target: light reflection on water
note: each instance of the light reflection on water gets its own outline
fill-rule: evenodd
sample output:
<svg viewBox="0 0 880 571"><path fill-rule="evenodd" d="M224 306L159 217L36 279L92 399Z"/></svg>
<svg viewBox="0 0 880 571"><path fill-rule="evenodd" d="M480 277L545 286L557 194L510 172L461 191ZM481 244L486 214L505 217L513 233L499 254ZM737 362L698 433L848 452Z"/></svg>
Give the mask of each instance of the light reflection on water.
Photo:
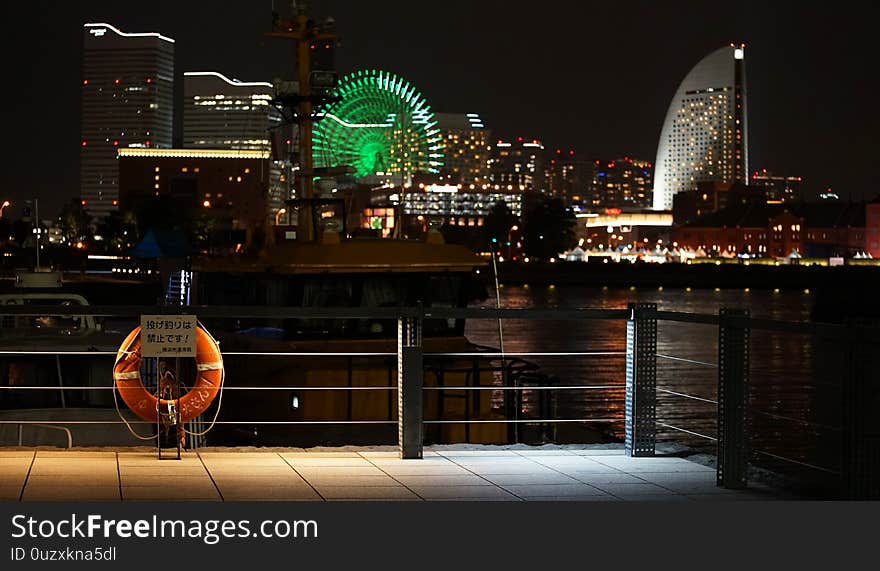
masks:
<svg viewBox="0 0 880 571"><path fill-rule="evenodd" d="M759 331L751 331L752 430L755 447L803 459L815 457L815 448L833 448L837 433L832 430L816 430L800 421L809 420L835 424L839 400L835 368L839 363L840 348L824 339L820 343L810 335ZM688 292L682 289L589 288L574 286L501 286L502 308L594 308L623 309L631 302L654 302L662 310L716 315L723 307L749 309L753 317L798 321L809 321L813 298L805 292L790 292L696 289ZM625 370L623 356L531 357L543 373L555 376L564 385L618 385L614 389L557 391L555 418L623 418ZM621 320L543 321L503 320L504 348L506 352L544 352L625 351L625 323ZM658 325L658 354L712 363L717 363L718 326L660 321ZM717 398L717 369L660 358L658 362L658 388L712 400ZM660 392L658 396L658 421L709 436L716 436L716 405ZM498 347L498 325L496 320L468 320L466 334L473 343ZM657 437L697 446L715 446L711 441L663 428ZM603 426L613 438L622 438L623 422ZM560 424L557 440L583 436ZM824 461L835 463L835 454L823 454ZM494 307L493 296L479 306ZM805 450L803 436L813 439Z"/></svg>

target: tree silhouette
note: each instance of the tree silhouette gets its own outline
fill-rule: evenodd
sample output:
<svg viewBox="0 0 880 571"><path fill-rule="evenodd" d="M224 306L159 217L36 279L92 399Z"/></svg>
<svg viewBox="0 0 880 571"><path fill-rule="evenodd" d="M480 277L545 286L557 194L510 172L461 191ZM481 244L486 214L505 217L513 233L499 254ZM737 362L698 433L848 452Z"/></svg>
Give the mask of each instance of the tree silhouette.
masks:
<svg viewBox="0 0 880 571"><path fill-rule="evenodd" d="M527 210L525 214L525 226L523 232L523 249L526 255L537 261L550 259L571 248L576 242L574 213L564 203L560 198L541 196Z"/></svg>

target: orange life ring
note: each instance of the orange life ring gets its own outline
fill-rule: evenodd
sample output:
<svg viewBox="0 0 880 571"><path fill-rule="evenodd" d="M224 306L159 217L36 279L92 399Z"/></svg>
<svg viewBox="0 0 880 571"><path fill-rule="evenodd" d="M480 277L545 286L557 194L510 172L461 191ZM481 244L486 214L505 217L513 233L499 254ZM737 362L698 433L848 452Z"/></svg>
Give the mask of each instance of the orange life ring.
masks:
<svg viewBox="0 0 880 571"><path fill-rule="evenodd" d="M169 401L165 399L159 399L144 387L140 374L141 357L140 326L136 326L124 340L118 351L114 367L114 377L116 388L126 405L139 417L147 421L157 422L157 408L165 409ZM221 387L224 373L222 357L216 340L199 324L197 328L197 348L196 352L197 378L194 386L177 400L176 406L182 422L186 422L202 414L211 404Z"/></svg>

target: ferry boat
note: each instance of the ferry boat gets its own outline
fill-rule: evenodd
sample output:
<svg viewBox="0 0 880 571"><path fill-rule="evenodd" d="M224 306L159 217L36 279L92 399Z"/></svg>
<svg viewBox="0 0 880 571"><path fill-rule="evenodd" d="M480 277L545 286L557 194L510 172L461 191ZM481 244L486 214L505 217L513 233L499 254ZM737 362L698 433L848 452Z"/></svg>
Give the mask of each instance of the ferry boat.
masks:
<svg viewBox="0 0 880 571"><path fill-rule="evenodd" d="M380 388L396 386L397 322L385 319L299 319L233 319L203 320L225 353L249 353L225 358L227 396L223 398L218 420L245 424L218 424L208 436L208 443L250 445L318 445L396 442L397 392ZM477 273L488 264L463 246L444 243L438 231L430 231L426 240L340 239L338 233L325 229L321 239L309 242L291 241L271 247L252 260L239 257L193 259L189 298L192 306L274 306L352 308L422 307L463 307L485 291ZM505 443L512 433L505 423L472 423L468 420L503 420L512 404L492 390L431 389L424 391L425 419L461 422L426 425L426 442ZM501 361L498 357L440 357L429 353L466 353L491 351L471 344L464 336L464 319L427 319L422 326L426 387L472 387L502 384ZM507 359L508 381L515 375L534 375L534 367L519 359ZM277 356L278 353L325 353L332 356ZM357 356L363 354L386 353L390 356Z"/></svg>

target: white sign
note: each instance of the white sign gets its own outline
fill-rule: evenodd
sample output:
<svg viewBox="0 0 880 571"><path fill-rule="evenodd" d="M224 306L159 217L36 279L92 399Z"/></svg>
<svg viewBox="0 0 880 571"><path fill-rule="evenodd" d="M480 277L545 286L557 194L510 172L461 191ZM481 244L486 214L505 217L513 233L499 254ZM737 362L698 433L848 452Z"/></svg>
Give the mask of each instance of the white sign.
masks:
<svg viewBox="0 0 880 571"><path fill-rule="evenodd" d="M162 357L166 356L185 357L196 357L198 318L194 315L141 315L141 357Z"/></svg>

